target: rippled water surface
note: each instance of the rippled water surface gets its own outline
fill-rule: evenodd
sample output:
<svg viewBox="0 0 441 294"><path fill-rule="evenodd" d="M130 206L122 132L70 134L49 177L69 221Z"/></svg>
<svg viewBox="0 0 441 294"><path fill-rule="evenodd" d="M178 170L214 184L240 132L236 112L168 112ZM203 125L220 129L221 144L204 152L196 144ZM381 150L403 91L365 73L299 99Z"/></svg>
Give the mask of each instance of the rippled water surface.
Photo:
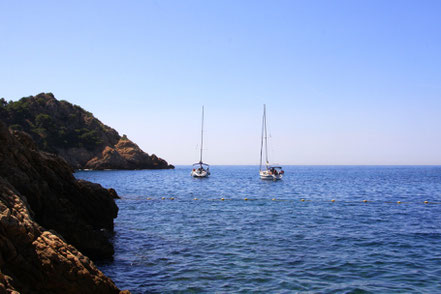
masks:
<svg viewBox="0 0 441 294"><path fill-rule="evenodd" d="M441 293L441 167L307 167L297 166L285 167L286 175L282 182L261 181L255 166L212 166L212 177L205 179L190 178L190 167L181 166L174 170L114 171L91 171L77 172L76 176L116 189L122 199L118 200L119 215L115 222L115 254L113 262L99 263L99 268L114 280L118 287L137 293L405 293Z"/></svg>

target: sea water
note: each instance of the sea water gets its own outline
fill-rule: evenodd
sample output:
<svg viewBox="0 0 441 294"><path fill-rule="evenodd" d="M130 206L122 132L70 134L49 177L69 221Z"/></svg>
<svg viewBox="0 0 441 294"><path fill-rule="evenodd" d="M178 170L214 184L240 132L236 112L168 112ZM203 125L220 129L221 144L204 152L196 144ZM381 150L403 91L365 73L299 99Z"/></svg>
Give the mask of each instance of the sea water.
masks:
<svg viewBox="0 0 441 294"><path fill-rule="evenodd" d="M259 179L257 166L211 166L211 178L197 179L190 177L191 166L179 166L174 170L111 171L91 171L77 172L75 177L99 183L108 188L114 187L122 199L116 201L119 208L113 240L115 248L114 260L97 263L98 267L122 289L128 289L135 293L441 293L441 166L286 166L283 181L264 181Z"/></svg>

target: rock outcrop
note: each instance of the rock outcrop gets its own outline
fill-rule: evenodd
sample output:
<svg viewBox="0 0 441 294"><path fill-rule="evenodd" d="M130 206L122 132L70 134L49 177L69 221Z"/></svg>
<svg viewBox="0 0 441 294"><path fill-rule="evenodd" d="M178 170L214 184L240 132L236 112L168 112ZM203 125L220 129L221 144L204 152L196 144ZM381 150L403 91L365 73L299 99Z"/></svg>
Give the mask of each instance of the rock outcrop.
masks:
<svg viewBox="0 0 441 294"><path fill-rule="evenodd" d="M125 136L120 136L117 131L103 124L89 112L66 101L59 101L50 93L42 93L35 96L26 97L15 102L11 101L7 103L5 99L0 100L0 119L7 123L12 129L21 130L30 134L40 149L61 156L75 169L165 169L174 167L155 155L147 154Z"/></svg>
<svg viewBox="0 0 441 294"><path fill-rule="evenodd" d="M150 156L142 151L135 143L124 137L121 137L114 148L107 146L105 148L100 155L93 158L87 162L86 167L92 169L100 170L105 169L138 169L139 166L147 166L153 169L159 169L168 164L163 159L159 158L154 154Z"/></svg>
<svg viewBox="0 0 441 294"><path fill-rule="evenodd" d="M119 291L112 281L101 273L84 253L95 258L111 257L114 249L108 239L113 230L113 220L117 215L118 210L113 199L117 196L114 190L107 190L96 184L77 180L73 177L71 167L62 159L52 154L39 151L28 134L18 131L10 131L0 120L0 293L12 293L16 291L23 293L118 293Z"/></svg>

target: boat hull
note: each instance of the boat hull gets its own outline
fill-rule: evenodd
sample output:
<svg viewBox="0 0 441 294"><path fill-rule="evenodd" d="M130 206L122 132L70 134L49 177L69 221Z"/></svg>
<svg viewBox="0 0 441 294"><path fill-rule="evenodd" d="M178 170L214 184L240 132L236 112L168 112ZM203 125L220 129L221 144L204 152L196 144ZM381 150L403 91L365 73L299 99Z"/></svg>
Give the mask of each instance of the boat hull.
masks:
<svg viewBox="0 0 441 294"><path fill-rule="evenodd" d="M271 173L268 171L260 171L259 174L261 179L264 180L280 180L284 177L283 176L282 174L277 174Z"/></svg>
<svg viewBox="0 0 441 294"><path fill-rule="evenodd" d="M200 170L195 170L191 172L191 176L197 178L204 178L209 176L210 175L209 171L205 170L199 171Z"/></svg>

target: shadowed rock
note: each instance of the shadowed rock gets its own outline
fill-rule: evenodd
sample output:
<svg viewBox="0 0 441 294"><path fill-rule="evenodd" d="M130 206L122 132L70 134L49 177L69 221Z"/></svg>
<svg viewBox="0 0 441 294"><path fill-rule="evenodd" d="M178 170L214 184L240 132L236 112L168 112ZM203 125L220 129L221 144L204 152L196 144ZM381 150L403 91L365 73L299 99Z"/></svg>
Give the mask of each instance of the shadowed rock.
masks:
<svg viewBox="0 0 441 294"><path fill-rule="evenodd" d="M106 190L99 185L84 181L78 181L73 177L71 168L62 158L38 150L29 135L19 131L10 132L4 123L0 122L0 293L11 292L15 290L24 293L118 293L119 291L112 281L101 273L84 253L95 258L107 258L113 255L113 247L108 238L113 231L113 220L117 215L118 210L113 198L117 197L115 190Z"/></svg>

